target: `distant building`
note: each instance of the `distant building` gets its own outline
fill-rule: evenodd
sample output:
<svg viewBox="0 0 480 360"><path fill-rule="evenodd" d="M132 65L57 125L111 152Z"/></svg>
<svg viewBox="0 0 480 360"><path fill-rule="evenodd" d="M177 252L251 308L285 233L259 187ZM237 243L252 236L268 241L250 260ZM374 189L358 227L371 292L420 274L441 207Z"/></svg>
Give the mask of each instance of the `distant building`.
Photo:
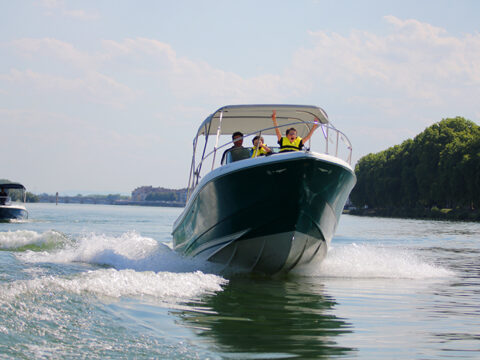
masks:
<svg viewBox="0 0 480 360"><path fill-rule="evenodd" d="M146 198L150 193L155 192L155 188L154 188L151 186L141 186L132 191L132 193L131 197L133 201L145 201Z"/></svg>

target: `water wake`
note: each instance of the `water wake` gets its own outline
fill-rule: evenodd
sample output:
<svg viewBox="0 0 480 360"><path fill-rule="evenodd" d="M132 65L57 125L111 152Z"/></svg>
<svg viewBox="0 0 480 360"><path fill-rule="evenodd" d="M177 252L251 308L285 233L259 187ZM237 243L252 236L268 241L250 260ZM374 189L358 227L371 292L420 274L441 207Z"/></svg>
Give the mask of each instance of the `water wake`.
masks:
<svg viewBox="0 0 480 360"><path fill-rule="evenodd" d="M118 270L130 269L138 271L149 271L190 272L198 270L205 272L215 272L216 268L213 264L202 262L195 259L187 259L174 252L166 245L151 238L141 236L136 232L132 231L116 236L101 234L87 234L69 243L63 242L64 247L39 251L32 251L28 250L17 254L18 258L24 262L37 263L41 262L60 263L68 263L79 262L96 265L113 267ZM41 238L45 235L36 234Z"/></svg>
<svg viewBox="0 0 480 360"><path fill-rule="evenodd" d="M219 273L219 266L195 259L185 258L173 251L166 245L151 238L145 237L133 231L116 236L101 234L86 234L76 239L70 239L65 235L52 230L42 233L32 231L22 230L20 231L0 233L0 249L17 251L16 255L19 260L29 263L73 263L78 262L95 265L111 267L118 271L129 270L140 272L157 272L190 273L197 271ZM298 275L343 278L380 278L403 279L423 279L451 277L455 275L453 271L432 263L415 251L402 248L368 244L352 244L331 246L325 259L321 262L316 261L294 270Z"/></svg>
<svg viewBox="0 0 480 360"><path fill-rule="evenodd" d="M364 244L358 245L354 243L348 245L331 247L325 259L321 262L313 262L298 269L294 272L301 275L312 276L343 278L360 278L413 279L427 279L451 277L455 275L453 271L434 264L423 258L417 253L411 250L374 245Z"/></svg>
<svg viewBox="0 0 480 360"><path fill-rule="evenodd" d="M62 292L77 294L89 294L116 298L125 296L130 297L152 297L170 303L194 298L203 294L221 291L221 285L228 282L220 276L205 273L214 271L212 265L190 259L186 259L174 252L167 246L151 238L141 236L136 232L128 232L118 236L100 234L86 234L75 239L69 239L66 235L52 230L42 233L32 231L0 232L0 249L15 251L16 258L26 264L37 263L72 263L79 262L93 265L110 267L106 269L97 269L68 276L46 276L41 272L24 269L35 278L27 280L17 280L0 286L0 302L6 302L26 295L34 298L48 296L53 293Z"/></svg>
<svg viewBox="0 0 480 360"><path fill-rule="evenodd" d="M100 297L104 296L115 298L126 296L131 297L140 297L147 296L171 303L194 298L208 293L212 293L223 290L220 286L228 282L219 276L211 274L205 274L199 271L190 273L150 272L139 272L131 270L100 269L79 274L69 277L55 277L51 276L41 277L29 280L20 280L5 284L0 284L0 302L7 303L17 298L26 296L35 297L49 296L59 292L66 292L80 295L87 293Z"/></svg>
<svg viewBox="0 0 480 360"><path fill-rule="evenodd" d="M38 251L54 249L61 247L70 242L67 236L56 231L52 230L40 234L34 231L24 230L18 230L16 231L0 232L0 250L20 251L33 250Z"/></svg>

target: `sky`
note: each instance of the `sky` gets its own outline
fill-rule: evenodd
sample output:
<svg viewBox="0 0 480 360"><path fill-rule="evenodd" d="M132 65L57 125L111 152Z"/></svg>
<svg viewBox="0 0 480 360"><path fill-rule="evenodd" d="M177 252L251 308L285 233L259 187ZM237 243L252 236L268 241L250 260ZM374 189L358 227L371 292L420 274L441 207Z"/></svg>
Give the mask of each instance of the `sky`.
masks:
<svg viewBox="0 0 480 360"><path fill-rule="evenodd" d="M353 145L353 163L369 153L381 151L415 136L429 126L447 117L461 116L480 124L480 0L333 1L322 0L274 1L249 0L159 1L90 0L78 1L56 0L0 0L0 114L2 167L0 178L21 182L33 193L87 194L96 193L129 193L137 187L145 185L179 188L187 186L193 138L201 122L222 105L268 103L313 105L322 107L336 127L346 133Z"/></svg>

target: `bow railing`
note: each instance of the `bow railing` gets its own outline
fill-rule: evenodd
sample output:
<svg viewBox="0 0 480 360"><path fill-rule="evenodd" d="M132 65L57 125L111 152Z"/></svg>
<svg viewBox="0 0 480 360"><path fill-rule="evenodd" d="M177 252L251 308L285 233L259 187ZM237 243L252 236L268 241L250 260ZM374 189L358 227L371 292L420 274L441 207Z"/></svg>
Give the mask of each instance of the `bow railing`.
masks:
<svg viewBox="0 0 480 360"><path fill-rule="evenodd" d="M350 141L346 135L331 124L318 124L317 122L318 127L310 139L301 151L322 153L336 157L351 165L352 157L352 146ZM219 145L220 131L217 131L215 144L212 149L207 152L205 147L197 164L196 161L196 153L198 141L198 136L194 141L194 154L193 154L188 186L187 199L200 180L202 173L206 173L226 163L221 163L221 157L217 153L222 153L231 147L233 143L240 139L231 140ZM265 133L275 129L275 125L246 134L242 138L244 141L258 135L263 136ZM287 128L297 125L311 124L313 126L315 122L297 121L277 126L283 134ZM278 152L279 146L269 146L273 151L273 156ZM248 150L252 147L244 147ZM208 134L204 140L207 141Z"/></svg>

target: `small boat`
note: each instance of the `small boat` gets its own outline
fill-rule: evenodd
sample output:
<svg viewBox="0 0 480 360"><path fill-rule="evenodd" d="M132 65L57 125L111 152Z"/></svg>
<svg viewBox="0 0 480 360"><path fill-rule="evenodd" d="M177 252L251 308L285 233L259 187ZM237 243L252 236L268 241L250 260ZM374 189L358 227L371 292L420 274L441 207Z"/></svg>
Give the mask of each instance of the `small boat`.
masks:
<svg viewBox="0 0 480 360"><path fill-rule="evenodd" d="M236 270L269 274L285 273L297 266L325 256L348 196L356 181L354 171L351 166L352 148L347 136L333 126L324 110L318 107L301 105L232 105L222 107L206 118L200 126L193 141L193 150L186 205L173 227L173 249L184 255L203 259ZM268 156L259 156L251 148L238 146L238 137L232 140L231 135L240 133L244 144L256 136L275 139L278 129L283 133L290 127L295 127L299 136L313 135L301 151L279 152L279 147L271 147ZM272 121L272 113L276 114L277 126ZM313 133L313 126L320 128Z"/></svg>
<svg viewBox="0 0 480 360"><path fill-rule="evenodd" d="M24 205L14 202L12 202L10 196L8 196L8 190L21 190L23 202L25 203L26 197L25 187L21 184L17 183L0 183L0 221L20 220L28 218L28 213Z"/></svg>

